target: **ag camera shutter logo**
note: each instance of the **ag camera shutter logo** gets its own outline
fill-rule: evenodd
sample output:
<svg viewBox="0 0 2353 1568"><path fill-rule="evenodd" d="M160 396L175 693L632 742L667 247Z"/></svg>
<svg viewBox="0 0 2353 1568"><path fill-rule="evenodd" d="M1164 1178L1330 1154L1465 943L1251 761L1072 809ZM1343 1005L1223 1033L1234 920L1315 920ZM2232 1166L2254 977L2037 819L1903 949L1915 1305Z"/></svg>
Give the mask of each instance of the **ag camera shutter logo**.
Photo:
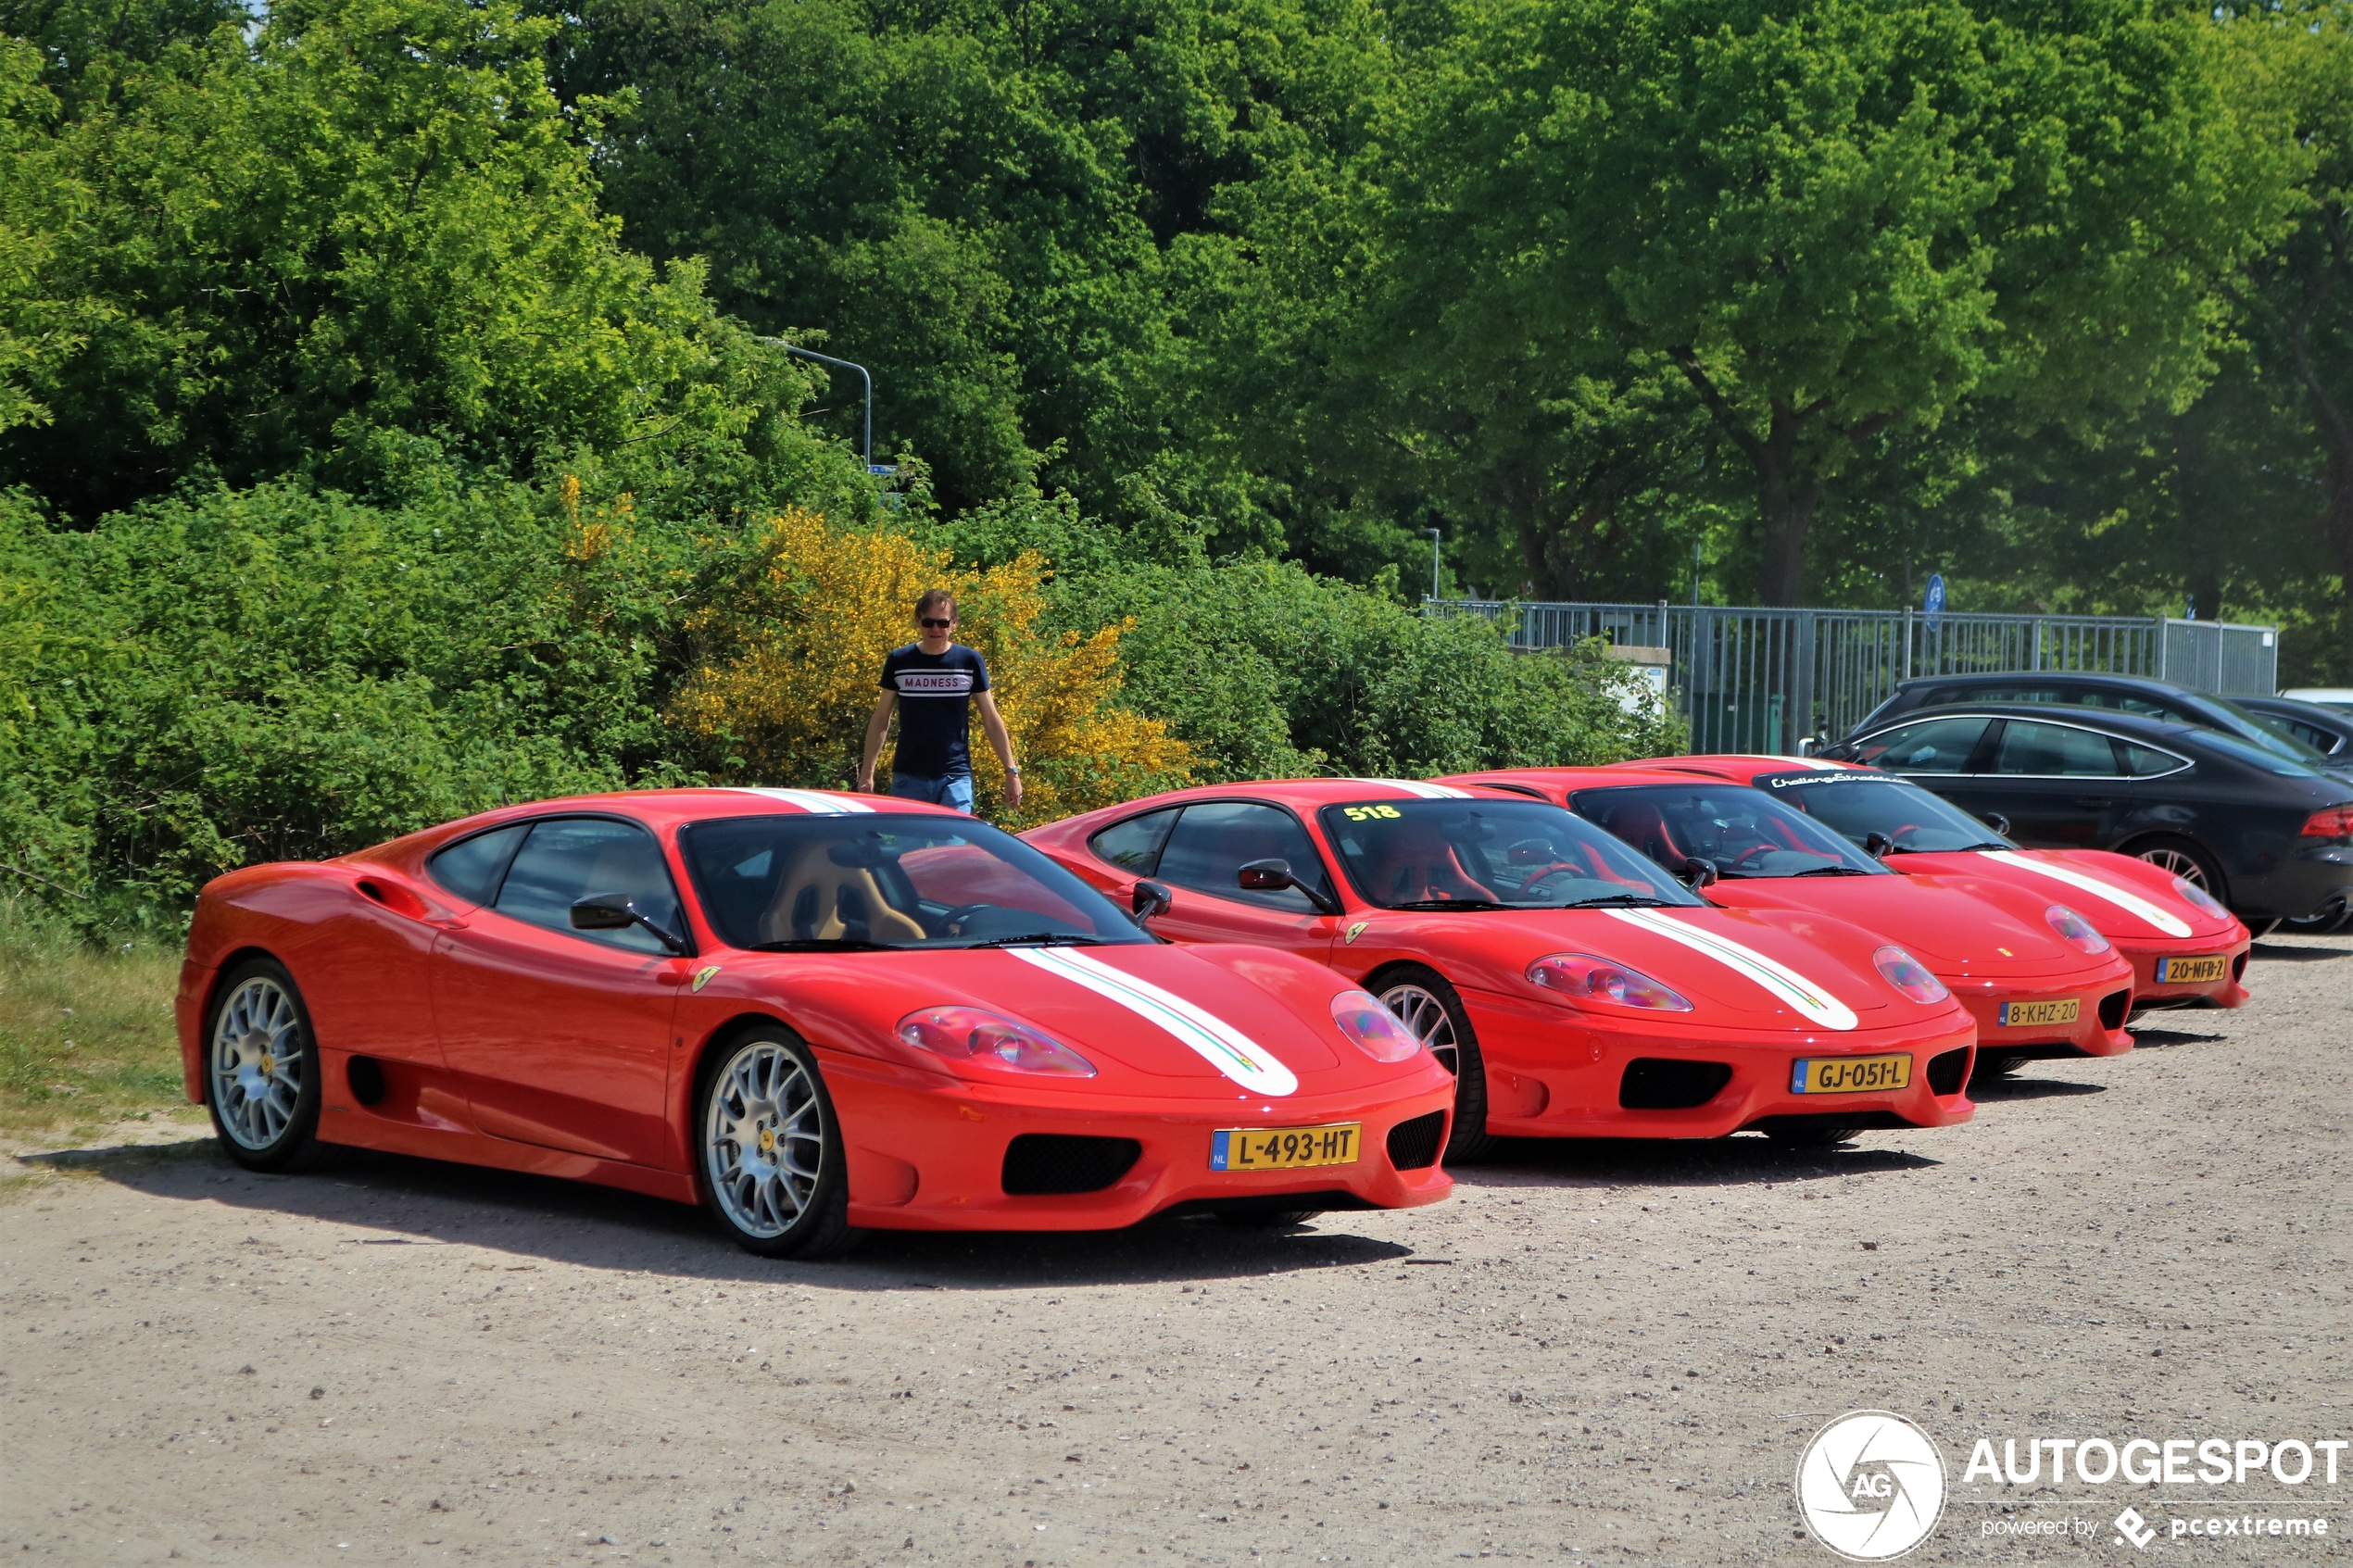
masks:
<svg viewBox="0 0 2353 1568"><path fill-rule="evenodd" d="M1946 1497L1945 1471L1940 1451L1923 1428L1898 1414L1880 1411L1856 1411L1836 1418L1815 1435L1801 1458L1795 1480L1796 1503L1816 1538L1838 1555L1855 1562L1881 1562L1906 1554L1928 1537L1939 1523Z"/></svg>

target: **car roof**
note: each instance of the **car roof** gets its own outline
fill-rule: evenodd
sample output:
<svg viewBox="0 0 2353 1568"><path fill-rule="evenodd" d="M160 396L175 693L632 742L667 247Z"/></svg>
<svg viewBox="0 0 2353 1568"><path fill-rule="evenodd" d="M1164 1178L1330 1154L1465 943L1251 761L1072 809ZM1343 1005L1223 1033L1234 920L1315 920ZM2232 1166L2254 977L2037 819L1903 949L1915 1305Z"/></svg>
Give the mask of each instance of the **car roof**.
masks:
<svg viewBox="0 0 2353 1568"><path fill-rule="evenodd" d="M1668 771L1679 774L1705 776L1745 784L1764 775L1789 772L1879 771L1863 764L1812 758L1796 758L1767 754L1699 754L1686 757L1613 765L1613 771L1629 770Z"/></svg>
<svg viewBox="0 0 2353 1568"><path fill-rule="evenodd" d="M2195 698L2209 696L2175 684L2150 677L2102 671L2028 670L2024 671L1949 672L1936 675L1913 677L1899 683L1894 691L1908 691L1926 686L1975 683L2003 683L2041 682L2107 685Z"/></svg>
<svg viewBox="0 0 2353 1568"><path fill-rule="evenodd" d="M1477 777L1490 788L1504 788L1513 784L1554 788L1629 787L1640 784L1690 784L1692 774L1675 770L1667 759L1649 759L1634 762L1590 766L1484 771ZM1448 775L1450 782L1466 783L1466 775Z"/></svg>
<svg viewBox="0 0 2353 1568"><path fill-rule="evenodd" d="M1103 809L1113 813L1164 809L1199 801L1246 799L1278 802L1310 811L1324 806L1381 798L1477 798L1513 794L1487 789L1484 797L1478 792L1484 786L1453 782L1343 777L1245 781L1195 786L1145 797Z"/></svg>
<svg viewBox="0 0 2353 1568"><path fill-rule="evenodd" d="M762 786L698 786L690 787L598 793L546 798L498 808L443 825L448 829L472 829L547 815L608 812L630 816L655 828L716 818L786 814L859 815L879 812L959 815L948 808L885 796Z"/></svg>

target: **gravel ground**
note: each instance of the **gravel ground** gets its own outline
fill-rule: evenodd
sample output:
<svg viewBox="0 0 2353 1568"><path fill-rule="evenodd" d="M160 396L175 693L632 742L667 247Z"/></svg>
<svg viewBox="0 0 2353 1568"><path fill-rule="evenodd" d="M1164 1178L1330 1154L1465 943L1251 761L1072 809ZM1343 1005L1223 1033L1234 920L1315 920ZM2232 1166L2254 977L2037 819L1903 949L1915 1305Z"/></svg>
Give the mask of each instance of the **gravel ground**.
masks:
<svg viewBox="0 0 2353 1568"><path fill-rule="evenodd" d="M203 1146L115 1147L16 1160L0 1194L0 1553L9 1562L898 1563L1407 1563L1469 1559L1834 1563L1796 1514L1790 1480L1808 1436L1851 1407L1906 1412L1941 1444L1953 1490L1939 1530L1910 1560L2339 1561L2353 1524L2353 1453L2335 1485L2060 1488L1962 1478L1979 1436L2347 1437L2352 938L2259 945L2246 1010L2152 1015L2128 1058L2034 1065L1957 1130L1866 1134L1851 1149L1791 1155L1753 1137L1712 1145L1540 1145L1462 1173L1452 1203L1397 1215L1342 1215L1273 1236L1172 1221L1104 1236L877 1236L846 1263L770 1265L733 1249L688 1209L549 1181L360 1154L291 1179L240 1174ZM2119 1542L2108 1524L2127 1501L2163 1526L2169 1499L2332 1518L2327 1539ZM2088 1537L1988 1536L2020 1520L2095 1524Z"/></svg>

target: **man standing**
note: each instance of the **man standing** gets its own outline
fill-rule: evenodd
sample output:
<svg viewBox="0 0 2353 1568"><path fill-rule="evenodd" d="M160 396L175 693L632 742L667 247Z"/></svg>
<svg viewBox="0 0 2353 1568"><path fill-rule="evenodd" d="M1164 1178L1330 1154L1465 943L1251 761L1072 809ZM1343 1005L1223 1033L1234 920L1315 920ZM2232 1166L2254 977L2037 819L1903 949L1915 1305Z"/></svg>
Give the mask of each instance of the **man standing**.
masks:
<svg viewBox="0 0 2353 1568"><path fill-rule="evenodd" d="M1009 734L995 703L985 661L977 651L950 641L956 623L956 601L947 590L932 589L921 596L916 608L919 639L887 655L880 681L883 691L870 720L856 783L859 792L873 791L877 759L895 708L900 714L900 731L888 794L944 805L969 814L974 807L969 746L969 710L976 700L987 736L1004 767L1006 807L1018 810L1023 796L1022 777L1013 755Z"/></svg>

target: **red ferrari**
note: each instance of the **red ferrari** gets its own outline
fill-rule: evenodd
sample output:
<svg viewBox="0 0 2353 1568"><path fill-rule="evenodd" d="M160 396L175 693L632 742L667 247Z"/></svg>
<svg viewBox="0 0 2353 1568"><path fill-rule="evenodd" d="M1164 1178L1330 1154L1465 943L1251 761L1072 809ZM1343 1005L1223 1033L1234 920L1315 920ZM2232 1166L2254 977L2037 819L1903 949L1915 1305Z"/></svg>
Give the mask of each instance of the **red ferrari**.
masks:
<svg viewBox="0 0 2353 1568"><path fill-rule="evenodd" d="M1763 791L1692 777L1662 762L1605 768L1527 770L1460 776L1454 783L1483 782L1566 804L1671 872L1695 880L1715 904L1749 910L1778 909L1829 915L1877 933L1915 953L1968 1008L1978 1023L1978 1060L1990 1071L2038 1057L2120 1054L2133 1048L2125 1025L2132 1001L2132 967L2088 920L2049 894L1977 876L1900 876L1818 822Z"/></svg>
<svg viewBox="0 0 2353 1568"><path fill-rule="evenodd" d="M1101 889L1164 906L1153 929L1204 953L1232 942L1276 947L1327 964L1380 998L1459 1076L1451 1158L1477 1157L1499 1135L1714 1137L1750 1128L1795 1143L1833 1143L1864 1127L1952 1125L1974 1113L1965 1092L1976 1027L1931 972L1894 944L1818 914L1715 909L1636 854L1561 809L1503 792L1390 781L1317 780L1206 787L1155 797L1032 830L1026 840Z"/></svg>
<svg viewBox="0 0 2353 1568"><path fill-rule="evenodd" d="M795 790L693 789L579 797L500 809L327 862L261 865L217 878L199 897L176 1006L189 1096L208 1106L223 1150L247 1169L287 1169L327 1142L599 1182L706 1207L740 1244L765 1256L821 1256L848 1247L859 1229L1084 1229L1121 1227L1177 1205L1249 1223L1335 1208L1394 1208L1438 1201L1453 1185L1439 1164L1453 1095L1449 1074L1374 998L1297 957L1245 947L1202 952L1157 943L1127 914L1013 836L945 809L902 801Z"/></svg>
<svg viewBox="0 0 2353 1568"><path fill-rule="evenodd" d="M2121 952L2133 971L2133 1009L2196 1003L2236 1009L2248 998L2243 982L2250 944L2249 931L2204 889L2138 858L2100 850L2023 850L1958 808L1908 780L1856 764L1741 755L1681 757L1642 765L1751 784L1812 816L1906 875L1974 877L2008 884L2033 895L2065 901Z"/></svg>

